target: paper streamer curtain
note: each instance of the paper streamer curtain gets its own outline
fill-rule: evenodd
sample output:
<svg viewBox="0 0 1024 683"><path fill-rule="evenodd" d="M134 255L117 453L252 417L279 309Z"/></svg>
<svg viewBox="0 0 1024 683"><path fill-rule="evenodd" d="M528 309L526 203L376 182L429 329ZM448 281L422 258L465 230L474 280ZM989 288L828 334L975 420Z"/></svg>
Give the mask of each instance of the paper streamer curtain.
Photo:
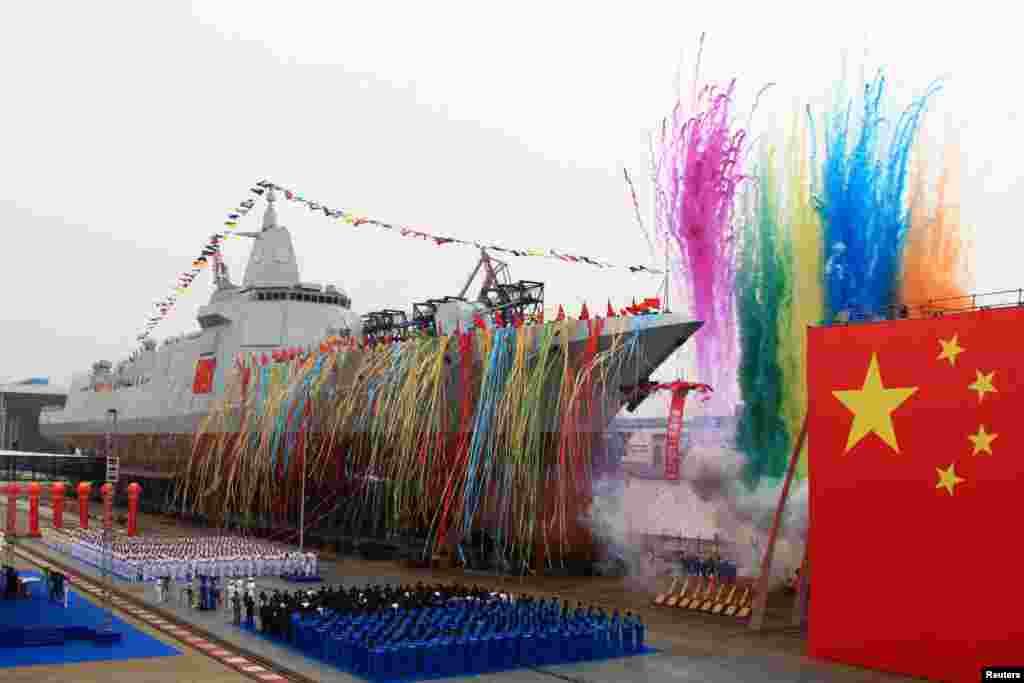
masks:
<svg viewBox="0 0 1024 683"><path fill-rule="evenodd" d="M331 513L334 526L359 525L368 519L381 519L388 529L420 527L437 543L464 538L480 527L490 530L507 555L526 562L540 541L548 558L568 555L586 532L582 520L590 500L593 453L605 426L605 396L619 406L623 369L642 355L639 333L650 318L636 315L603 352L598 346L605 320L563 320L526 326L475 330L363 347L355 338L334 339L310 353L288 354L268 363L266 357L240 359L225 396L198 432L192 457L178 477L181 507L219 519L296 517L302 475L306 471L310 505L305 517L309 525ZM586 341L571 350L567 342L580 329Z"/></svg>
<svg viewBox="0 0 1024 683"><path fill-rule="evenodd" d="M253 196L262 196L270 189L280 192L289 201L303 206L311 211L354 227L368 225L392 232L403 237L431 242L438 246L450 244L490 250L517 257L536 257L560 260L567 263L579 263L605 269L626 269L633 273L663 274L664 271L644 265L619 266L603 258L561 252L550 249L514 249L495 244L464 240L421 231L371 218L361 216L307 199L299 193L267 181L261 181L249 190ZM154 304L155 310L147 319L144 329L137 337L139 341L146 339L173 308L179 296L185 293L199 273L209 265L209 261L219 252L223 240L233 236L240 220L254 208L255 200L249 197L227 214L224 224L225 229L211 236L199 255L193 262L191 269L182 273L170 295Z"/></svg>

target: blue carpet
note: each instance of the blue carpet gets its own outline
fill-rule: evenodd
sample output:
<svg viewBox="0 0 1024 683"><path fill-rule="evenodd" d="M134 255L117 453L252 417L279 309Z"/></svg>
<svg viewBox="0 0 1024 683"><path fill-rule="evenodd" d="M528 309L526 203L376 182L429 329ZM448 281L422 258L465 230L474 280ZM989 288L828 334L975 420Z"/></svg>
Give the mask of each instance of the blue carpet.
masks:
<svg viewBox="0 0 1024 683"><path fill-rule="evenodd" d="M111 645L99 645L85 641L69 641L61 646L44 646L13 648L0 648L0 668L133 659L181 655L179 651L146 634L114 616L112 620L113 630L122 634L121 642ZM72 626L100 627L103 622L105 612L75 591L70 591L68 608L47 600L42 586L33 588L33 597L28 599L0 600L0 626L47 626L51 627ZM22 575L40 575L34 572L18 572Z"/></svg>

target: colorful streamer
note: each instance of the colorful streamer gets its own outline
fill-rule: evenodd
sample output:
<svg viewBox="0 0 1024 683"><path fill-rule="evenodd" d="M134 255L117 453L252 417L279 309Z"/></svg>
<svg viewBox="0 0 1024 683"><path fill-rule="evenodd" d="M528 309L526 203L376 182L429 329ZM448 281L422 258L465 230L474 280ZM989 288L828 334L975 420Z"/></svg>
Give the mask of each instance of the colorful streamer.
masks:
<svg viewBox="0 0 1024 683"><path fill-rule="evenodd" d="M627 331L613 336L609 348L598 349L604 320L563 320L542 324L482 330L363 346L353 339L334 339L311 353L288 354L267 365L252 358L240 360L224 399L198 432L191 457L179 476L179 499L184 509L201 512L215 519L278 518L295 513L303 475L315 496L348 502L334 513L340 526L358 525L369 515L391 529L424 528L437 543L462 539L481 527L493 532L509 556L526 562L539 542L566 558L581 530L581 513L590 494L590 461L610 409L616 410L626 369L643 353L638 339L646 317L628 317ZM583 325L587 339L571 350L568 340Z"/></svg>

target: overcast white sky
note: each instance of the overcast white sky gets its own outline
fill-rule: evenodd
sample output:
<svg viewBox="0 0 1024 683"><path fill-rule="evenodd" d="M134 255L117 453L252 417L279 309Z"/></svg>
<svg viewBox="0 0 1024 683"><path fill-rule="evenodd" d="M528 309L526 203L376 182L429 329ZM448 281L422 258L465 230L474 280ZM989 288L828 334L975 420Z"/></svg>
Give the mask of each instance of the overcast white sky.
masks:
<svg viewBox="0 0 1024 683"><path fill-rule="evenodd" d="M329 205L426 230L525 247L562 248L630 263L649 260L621 177L623 163L632 170L650 221L647 134L673 104L677 65L691 72L698 35L708 32L703 74L712 80L738 76L744 99L769 81L778 83L764 101L754 128L764 130L789 117L797 103L825 96L840 75L844 48L853 66L888 67L901 106L939 75L951 79L932 110L936 130L957 131L964 153L964 218L979 229L979 291L1019 287L1021 157L1018 23L1008 3L939 5L932 3L704 3L666 2L431 2L53 2L6 4L0 34L4 100L0 113L0 380L42 375L60 383L100 358L115 360L131 349L147 314L255 180L267 178ZM475 253L336 225L286 206L280 214L293 233L304 279L339 282L352 294L357 310L409 306L416 300L456 293L475 261ZM654 293L658 280L523 257L513 261L513 277L547 282L549 303L600 306ZM195 309L210 296L205 274L156 333L157 338L193 329ZM249 242L227 242L227 262L238 280Z"/></svg>

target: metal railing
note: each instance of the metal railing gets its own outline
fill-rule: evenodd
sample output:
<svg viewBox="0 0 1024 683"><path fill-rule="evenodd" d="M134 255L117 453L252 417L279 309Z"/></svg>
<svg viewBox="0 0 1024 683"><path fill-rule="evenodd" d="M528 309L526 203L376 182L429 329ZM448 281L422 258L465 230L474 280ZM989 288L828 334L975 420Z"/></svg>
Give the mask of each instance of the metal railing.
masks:
<svg viewBox="0 0 1024 683"><path fill-rule="evenodd" d="M101 482L106 479L106 458L93 456L0 450L0 477L7 481L57 481L78 482L82 481Z"/></svg>
<svg viewBox="0 0 1024 683"><path fill-rule="evenodd" d="M842 310L831 320L821 321L820 326L829 326L897 320L931 318L962 313L1005 308L1024 307L1024 288L1018 289L978 293L955 297L932 299L920 304L894 304L875 311L853 310Z"/></svg>

